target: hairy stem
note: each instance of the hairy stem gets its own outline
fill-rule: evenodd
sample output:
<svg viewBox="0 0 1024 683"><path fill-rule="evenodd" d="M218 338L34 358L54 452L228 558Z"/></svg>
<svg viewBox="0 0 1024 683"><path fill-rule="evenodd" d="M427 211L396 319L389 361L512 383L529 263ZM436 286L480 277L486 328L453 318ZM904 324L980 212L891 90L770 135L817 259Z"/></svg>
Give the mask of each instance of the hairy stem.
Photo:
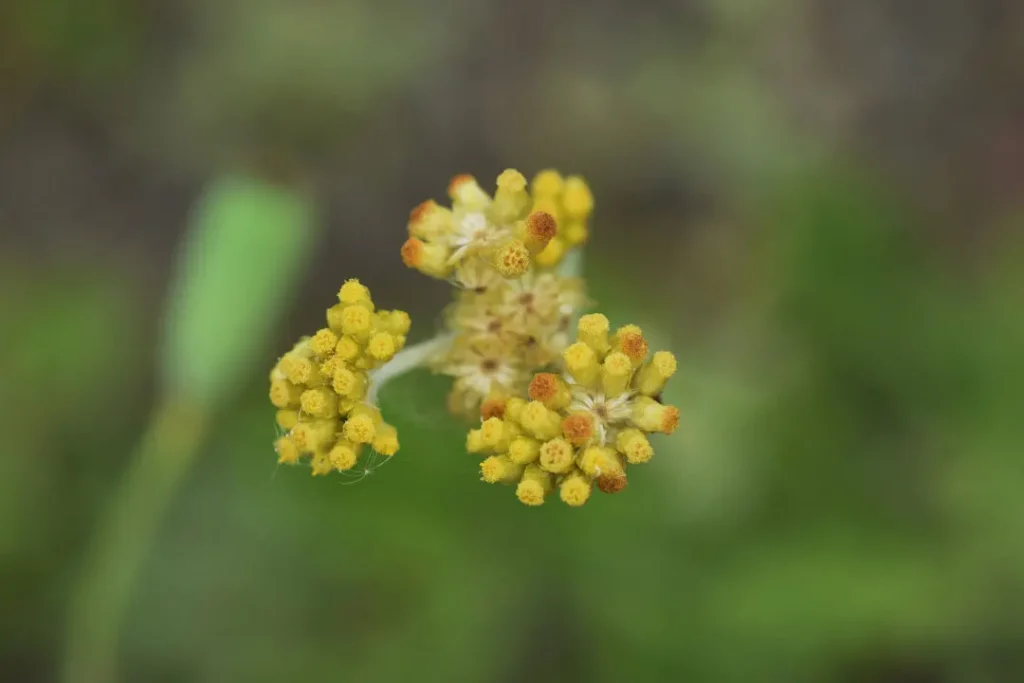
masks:
<svg viewBox="0 0 1024 683"><path fill-rule="evenodd" d="M166 400L158 406L130 464L129 468L100 524L84 559L82 576L71 601L63 673L65 683L97 683L115 681L119 631L132 594L134 583L167 508L200 448L206 429L205 417L182 401Z"/></svg>

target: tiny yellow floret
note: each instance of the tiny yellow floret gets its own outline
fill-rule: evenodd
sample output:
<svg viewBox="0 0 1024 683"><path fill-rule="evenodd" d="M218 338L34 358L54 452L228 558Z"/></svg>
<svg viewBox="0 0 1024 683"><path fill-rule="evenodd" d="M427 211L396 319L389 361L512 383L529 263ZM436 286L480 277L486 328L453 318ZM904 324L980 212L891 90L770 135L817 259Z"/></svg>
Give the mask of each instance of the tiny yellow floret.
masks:
<svg viewBox="0 0 1024 683"><path fill-rule="evenodd" d="M551 439L561 434L561 421L557 412L551 410L540 401L530 401L523 409L520 416L520 421L524 429L537 439L544 440Z"/></svg>
<svg viewBox="0 0 1024 683"><path fill-rule="evenodd" d="M301 408L304 413L313 417L326 419L335 416L337 409L337 395L329 389L323 388L309 389L301 395Z"/></svg>
<svg viewBox="0 0 1024 683"><path fill-rule="evenodd" d="M512 240L498 249L495 259L495 266L499 273L504 277L513 279L522 276L528 269L530 265L530 252L521 240Z"/></svg>
<svg viewBox="0 0 1024 683"><path fill-rule="evenodd" d="M648 462L653 455L653 449L649 441L639 429L633 428L629 428L621 431L618 435L616 441L617 450L625 455L628 463L633 464L639 464Z"/></svg>
<svg viewBox="0 0 1024 683"><path fill-rule="evenodd" d="M560 484L560 498L568 505L576 507L581 506L588 500L591 492L591 484L590 480L577 470L565 477Z"/></svg>
<svg viewBox="0 0 1024 683"><path fill-rule="evenodd" d="M566 367L577 383L584 386L594 385L600 373L600 367L595 352L586 344L582 342L576 342L568 347L563 354Z"/></svg>
<svg viewBox="0 0 1024 683"><path fill-rule="evenodd" d="M624 393L628 387L633 373L633 366L631 360L626 354L619 352L612 352L606 357L602 367L601 378L602 388L606 396L614 397Z"/></svg>
<svg viewBox="0 0 1024 683"><path fill-rule="evenodd" d="M543 504L545 496L553 489L553 480L552 476L535 465L528 465L525 469L516 491L517 498L526 505L535 506Z"/></svg>
<svg viewBox="0 0 1024 683"><path fill-rule="evenodd" d="M350 279L345 282L340 289L338 295L338 299L342 304L349 305L360 303L372 306L372 302L369 289L363 285L356 279Z"/></svg>
<svg viewBox="0 0 1024 683"><path fill-rule="evenodd" d="M356 445L345 441L338 441L328 454L328 459L332 467L337 471L342 472L353 468L356 464L358 457L358 453Z"/></svg>
<svg viewBox="0 0 1024 683"><path fill-rule="evenodd" d="M592 211L594 206L593 197L585 181L580 176L570 176L565 181L563 191L562 202L567 215L571 218L581 220L587 218Z"/></svg>
<svg viewBox="0 0 1024 683"><path fill-rule="evenodd" d="M379 361L386 361L393 357L396 351L396 346L395 339L389 332L378 332L371 337L367 346L367 350L370 356Z"/></svg>
<svg viewBox="0 0 1024 683"><path fill-rule="evenodd" d="M371 314L369 310L359 305L346 306L342 314L341 325L344 334L352 337L357 340L365 338L369 331L371 326Z"/></svg>
<svg viewBox="0 0 1024 683"><path fill-rule="evenodd" d="M302 388L286 380L277 380L271 382L269 397L274 406L281 409L298 406L302 393Z"/></svg>
<svg viewBox="0 0 1024 683"><path fill-rule="evenodd" d="M367 387L367 379L365 373L354 371L344 367L340 367L336 371L332 380L332 386L339 396L351 399L361 399L365 394Z"/></svg>
<svg viewBox="0 0 1024 683"><path fill-rule="evenodd" d="M294 464L298 462L300 457L300 451L294 440L290 437L286 436L279 439L275 442L275 449L278 454L278 464Z"/></svg>
<svg viewBox="0 0 1024 683"><path fill-rule="evenodd" d="M574 450L572 445L563 438L555 438L545 443L540 447L539 464L543 470L556 474L560 474L568 472L573 467Z"/></svg>
<svg viewBox="0 0 1024 683"><path fill-rule="evenodd" d="M294 428L298 422L299 416L298 410L288 409L277 410L276 417L276 422L282 429L288 431Z"/></svg>
<svg viewBox="0 0 1024 683"><path fill-rule="evenodd" d="M515 464L506 456L490 456L481 463L481 470L482 480L488 483L513 483L519 480L524 470L524 466Z"/></svg>
<svg viewBox="0 0 1024 683"><path fill-rule="evenodd" d="M524 465L532 463L538 458L541 443L537 440L529 437L522 436L513 439L509 446L508 453L510 460L515 463Z"/></svg>
<svg viewBox="0 0 1024 683"><path fill-rule="evenodd" d="M547 169L539 172L535 175L531 184L531 188L534 194L539 197L558 197L563 191L564 181L561 175L558 171L551 169Z"/></svg>
<svg viewBox="0 0 1024 683"><path fill-rule="evenodd" d="M638 373L636 384L639 392L649 396L656 396L662 391L667 381L676 373L677 363L674 355L667 351L659 351L654 354L650 362L644 365Z"/></svg>
<svg viewBox="0 0 1024 683"><path fill-rule="evenodd" d="M327 453L321 451L314 454L311 463L312 476L320 476L328 474L334 469L329 457Z"/></svg>
<svg viewBox="0 0 1024 683"><path fill-rule="evenodd" d="M386 456L393 456L399 449L399 443L397 431L392 425L382 424L373 439L372 444L373 449L379 453Z"/></svg>
<svg viewBox="0 0 1024 683"><path fill-rule="evenodd" d="M324 358L333 353L338 340L337 336L330 328L325 328L318 331L310 340L310 348L317 357Z"/></svg>
<svg viewBox="0 0 1024 683"><path fill-rule="evenodd" d="M610 347L608 338L610 327L609 318L599 313L583 315L578 322L578 341L585 343L598 354L605 354Z"/></svg>

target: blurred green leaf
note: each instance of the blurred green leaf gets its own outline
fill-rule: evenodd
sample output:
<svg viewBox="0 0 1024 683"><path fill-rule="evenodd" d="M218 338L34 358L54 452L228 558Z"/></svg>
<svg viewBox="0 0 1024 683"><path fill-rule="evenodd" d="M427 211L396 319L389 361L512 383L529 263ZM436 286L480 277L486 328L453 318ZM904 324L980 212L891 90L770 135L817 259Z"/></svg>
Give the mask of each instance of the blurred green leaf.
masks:
<svg viewBox="0 0 1024 683"><path fill-rule="evenodd" d="M171 290L161 367L165 388L209 408L215 407L252 373L270 333L294 291L314 235L312 208L304 197L245 177L228 177L213 183L196 207Z"/></svg>

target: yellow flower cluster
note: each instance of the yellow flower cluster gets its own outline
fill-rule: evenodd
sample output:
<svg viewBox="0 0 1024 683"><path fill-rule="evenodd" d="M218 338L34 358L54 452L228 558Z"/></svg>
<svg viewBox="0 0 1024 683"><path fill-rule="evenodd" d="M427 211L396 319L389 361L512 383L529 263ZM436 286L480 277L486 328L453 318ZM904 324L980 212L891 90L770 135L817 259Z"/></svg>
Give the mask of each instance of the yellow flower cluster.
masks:
<svg viewBox="0 0 1024 683"><path fill-rule="evenodd" d="M552 273L570 248L585 242L594 201L585 182L579 177L564 178L554 170L541 171L534 179L528 191L525 176L510 168L497 177L497 190L491 198L470 175L456 176L448 187L453 207L445 208L430 200L411 211L408 240L402 248L403 262L433 277L451 279L461 290L446 312L446 324L455 337L452 345L432 362L435 371L455 378L447 405L454 414L474 417L483 403L523 393L533 373L556 360L569 342L568 332L574 315L587 303L582 279Z"/></svg>
<svg viewBox="0 0 1024 683"><path fill-rule="evenodd" d="M593 208L593 198L584 180L574 176L564 179L554 170L541 171L528 190L525 176L513 169L507 169L498 176L494 197L484 191L471 175L458 175L449 183L448 192L452 202L451 208L442 207L431 199L424 202L411 211L408 227L409 237L401 251L404 264L434 278L450 279L460 286L471 289L486 288L500 280L522 277L533 266L549 268L559 264L569 247L582 244L587 238L587 221Z"/></svg>
<svg viewBox="0 0 1024 683"><path fill-rule="evenodd" d="M676 372L676 359L670 352L660 351L649 356L648 344L638 326L626 325L611 334L608 319L600 314L583 315L578 324L577 341L566 348L561 356L566 374L537 373L528 386L528 399L518 397L486 404L481 412L482 425L467 434L467 451L490 455L481 464L482 479L489 483L516 484L516 496L526 505L540 505L557 486L561 500L570 506L581 506L587 501L595 484L604 493L615 493L627 486L626 465L646 463L654 453L646 434L657 432L671 434L679 423L679 410L659 400L667 380Z"/></svg>
<svg viewBox="0 0 1024 683"><path fill-rule="evenodd" d="M383 421L379 409L367 399L372 379L371 371L392 358L404 346L411 320L405 311L376 310L368 289L356 280L348 280L338 293L339 303L326 310L327 327L300 341L278 361L270 374L270 400L277 409L277 423L286 433L274 443L279 463L294 464L309 455L313 476L354 468L362 450L368 445L381 455L390 456L397 452L399 445L396 429Z"/></svg>

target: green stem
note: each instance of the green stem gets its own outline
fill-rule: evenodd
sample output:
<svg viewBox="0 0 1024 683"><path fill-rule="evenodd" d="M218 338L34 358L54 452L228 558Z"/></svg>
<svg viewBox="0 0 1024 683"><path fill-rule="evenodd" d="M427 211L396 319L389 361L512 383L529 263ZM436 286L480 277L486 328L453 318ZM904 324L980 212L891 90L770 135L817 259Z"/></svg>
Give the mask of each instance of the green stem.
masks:
<svg viewBox="0 0 1024 683"><path fill-rule="evenodd" d="M206 429L206 421L200 412L180 401L166 400L158 406L132 460L128 470L98 529L83 565L83 572L70 606L63 676L65 683L108 683L115 680L120 627L129 603L137 576L168 506L200 448Z"/></svg>

